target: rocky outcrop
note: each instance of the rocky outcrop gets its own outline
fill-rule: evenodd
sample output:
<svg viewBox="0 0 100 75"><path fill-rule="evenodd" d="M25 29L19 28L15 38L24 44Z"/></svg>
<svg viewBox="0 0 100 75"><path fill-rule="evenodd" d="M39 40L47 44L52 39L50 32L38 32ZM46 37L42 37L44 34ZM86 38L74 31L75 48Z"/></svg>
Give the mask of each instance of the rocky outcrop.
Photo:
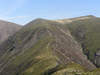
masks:
<svg viewBox="0 0 100 75"><path fill-rule="evenodd" d="M98 66L96 67L100 67L100 48L95 54L95 59L94 57L95 64Z"/></svg>

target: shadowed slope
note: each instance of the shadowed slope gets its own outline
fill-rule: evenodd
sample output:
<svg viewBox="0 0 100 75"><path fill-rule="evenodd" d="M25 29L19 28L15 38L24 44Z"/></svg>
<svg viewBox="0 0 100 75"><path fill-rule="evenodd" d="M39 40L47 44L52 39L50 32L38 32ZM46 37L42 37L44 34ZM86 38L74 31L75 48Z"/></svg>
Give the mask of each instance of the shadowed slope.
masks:
<svg viewBox="0 0 100 75"><path fill-rule="evenodd" d="M17 24L13 23L0 20L0 43L1 43L6 40L6 39L17 31L22 27Z"/></svg>

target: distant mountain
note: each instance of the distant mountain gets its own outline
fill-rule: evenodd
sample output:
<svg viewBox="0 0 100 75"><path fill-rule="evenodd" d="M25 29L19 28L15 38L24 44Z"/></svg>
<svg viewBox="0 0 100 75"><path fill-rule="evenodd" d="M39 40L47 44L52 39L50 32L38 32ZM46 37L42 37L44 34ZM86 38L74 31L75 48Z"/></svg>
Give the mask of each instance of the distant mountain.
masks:
<svg viewBox="0 0 100 75"><path fill-rule="evenodd" d="M10 37L5 42L0 45L0 75L67 75L65 74L72 75L76 75L80 73L82 74L89 70L92 70L96 68L86 57L83 53L80 44L71 36L70 31L69 31L67 26L63 24L53 21L42 19L38 19L29 23L21 29L16 33ZM83 66L85 67L82 67Z"/></svg>
<svg viewBox="0 0 100 75"><path fill-rule="evenodd" d="M85 54L87 55L88 59L89 59L98 67L100 67L100 18L90 15L89 16L85 16L71 19L69 19L73 22L67 23L67 20L65 19L60 21L63 21L63 25L64 24L68 27L72 34L75 38L81 45Z"/></svg>
<svg viewBox="0 0 100 75"><path fill-rule="evenodd" d="M10 36L20 29L22 27L20 25L13 23L1 20L0 21L0 43L1 43L5 40Z"/></svg>
<svg viewBox="0 0 100 75"><path fill-rule="evenodd" d="M97 18L96 17L92 15L87 15L89 16L83 16L74 18L66 19L59 19L54 21L61 23L66 24L70 23L74 21L85 20L93 18Z"/></svg>

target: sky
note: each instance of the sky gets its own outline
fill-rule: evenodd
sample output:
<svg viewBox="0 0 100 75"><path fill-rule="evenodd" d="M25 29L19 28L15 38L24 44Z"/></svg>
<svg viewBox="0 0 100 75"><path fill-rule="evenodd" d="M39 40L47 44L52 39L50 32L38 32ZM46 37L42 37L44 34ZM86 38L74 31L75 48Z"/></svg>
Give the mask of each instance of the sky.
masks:
<svg viewBox="0 0 100 75"><path fill-rule="evenodd" d="M57 19L70 18L76 17L89 15L93 15L99 17L100 17L100 0L0 0L0 18L1 20L5 20L19 24L24 25L29 22L37 18L53 19L53 20Z"/></svg>

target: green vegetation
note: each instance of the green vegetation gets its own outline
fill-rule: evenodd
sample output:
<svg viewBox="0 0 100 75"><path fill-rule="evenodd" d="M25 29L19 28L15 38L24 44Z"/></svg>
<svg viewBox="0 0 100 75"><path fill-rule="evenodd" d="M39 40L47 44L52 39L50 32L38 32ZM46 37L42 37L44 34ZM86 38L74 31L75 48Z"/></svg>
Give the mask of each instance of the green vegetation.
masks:
<svg viewBox="0 0 100 75"><path fill-rule="evenodd" d="M49 63L49 65L45 65L48 64L46 62L48 61L45 62L44 60L42 63L42 61L38 63L33 65L24 72L21 74L19 75L99 75L100 73L100 69L96 69L92 71L91 72L85 69L85 68L78 64L74 63L70 63L66 65L60 65L56 67L56 65L52 65L50 68L50 64L54 64L52 62L52 60L47 62ZM41 66L41 70L40 68ZM45 73L46 72L48 73Z"/></svg>
<svg viewBox="0 0 100 75"><path fill-rule="evenodd" d="M83 50L86 55L87 55L90 60L94 62L94 56L97 50L100 49L100 19L98 18L93 17L89 19L80 20L76 21L71 22L73 23L67 24L66 24L69 29L74 37L75 37L76 40L82 44L84 50Z"/></svg>

